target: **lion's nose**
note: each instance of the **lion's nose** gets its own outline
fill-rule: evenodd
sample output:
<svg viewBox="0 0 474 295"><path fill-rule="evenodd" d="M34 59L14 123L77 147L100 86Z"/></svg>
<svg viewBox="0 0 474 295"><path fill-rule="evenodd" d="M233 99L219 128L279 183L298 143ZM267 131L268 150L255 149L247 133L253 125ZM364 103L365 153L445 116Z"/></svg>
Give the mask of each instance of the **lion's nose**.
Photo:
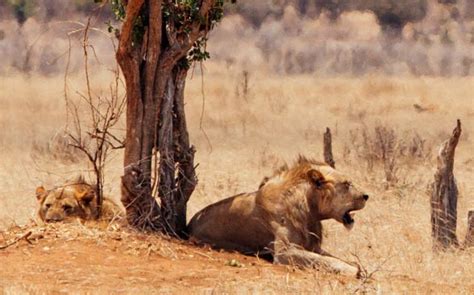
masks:
<svg viewBox="0 0 474 295"><path fill-rule="evenodd" d="M369 198L370 197L366 194L365 194L362 196L365 201L367 201Z"/></svg>

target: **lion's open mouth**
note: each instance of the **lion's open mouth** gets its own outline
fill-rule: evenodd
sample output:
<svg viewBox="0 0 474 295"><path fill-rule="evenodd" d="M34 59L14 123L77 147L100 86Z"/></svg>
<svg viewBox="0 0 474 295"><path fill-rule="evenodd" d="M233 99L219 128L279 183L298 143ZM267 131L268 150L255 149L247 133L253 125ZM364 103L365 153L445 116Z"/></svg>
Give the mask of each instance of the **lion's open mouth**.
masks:
<svg viewBox="0 0 474 295"><path fill-rule="evenodd" d="M342 218L343 224L347 229L351 229L352 228L354 223L353 214L350 213L350 210L344 214Z"/></svg>

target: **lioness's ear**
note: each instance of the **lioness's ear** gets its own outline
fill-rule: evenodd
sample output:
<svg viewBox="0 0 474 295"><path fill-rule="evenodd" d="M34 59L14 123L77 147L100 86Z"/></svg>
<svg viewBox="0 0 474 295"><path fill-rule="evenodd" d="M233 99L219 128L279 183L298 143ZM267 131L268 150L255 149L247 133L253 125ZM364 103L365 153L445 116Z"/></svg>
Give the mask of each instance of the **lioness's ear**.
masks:
<svg viewBox="0 0 474 295"><path fill-rule="evenodd" d="M94 198L95 194L93 191L89 190L84 190L86 191L76 191L75 194L76 199L81 202L85 204L87 204L91 202Z"/></svg>
<svg viewBox="0 0 474 295"><path fill-rule="evenodd" d="M270 178L268 177L264 177L261 182L258 188L260 189L267 183Z"/></svg>
<svg viewBox="0 0 474 295"><path fill-rule="evenodd" d="M326 180L321 172L317 170L313 169L312 169L307 172L308 177L310 180L316 187L321 188L323 185L327 183L327 180Z"/></svg>
<svg viewBox="0 0 474 295"><path fill-rule="evenodd" d="M46 189L42 186L40 186L36 188L36 197L38 201L40 200L42 195L46 192Z"/></svg>

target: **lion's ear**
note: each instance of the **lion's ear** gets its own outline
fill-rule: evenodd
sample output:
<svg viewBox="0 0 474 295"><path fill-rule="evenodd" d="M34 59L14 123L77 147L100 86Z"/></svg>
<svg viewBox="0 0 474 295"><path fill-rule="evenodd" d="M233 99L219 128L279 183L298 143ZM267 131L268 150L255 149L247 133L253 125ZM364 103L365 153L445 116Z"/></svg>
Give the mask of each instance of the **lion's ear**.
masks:
<svg viewBox="0 0 474 295"><path fill-rule="evenodd" d="M95 195L95 194L93 191L89 190L86 190L82 191L76 191L75 194L76 199L80 202L84 204L88 204L94 199Z"/></svg>
<svg viewBox="0 0 474 295"><path fill-rule="evenodd" d="M323 185L327 183L327 181L321 172L317 170L313 169L312 169L307 172L307 174L309 179L317 188L321 188Z"/></svg>
<svg viewBox="0 0 474 295"><path fill-rule="evenodd" d="M42 186L40 186L36 188L36 197L38 201L40 200L42 196L46 191L46 189Z"/></svg>

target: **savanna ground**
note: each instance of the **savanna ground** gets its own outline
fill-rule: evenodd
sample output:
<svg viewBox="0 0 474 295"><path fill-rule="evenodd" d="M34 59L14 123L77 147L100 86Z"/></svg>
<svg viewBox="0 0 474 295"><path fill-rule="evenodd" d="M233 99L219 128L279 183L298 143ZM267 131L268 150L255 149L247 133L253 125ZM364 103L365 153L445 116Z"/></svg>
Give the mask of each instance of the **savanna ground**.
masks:
<svg viewBox="0 0 474 295"><path fill-rule="evenodd" d="M460 193L458 207L458 238L465 239L467 210L474 208L473 157L474 100L472 89L474 78L430 78L414 77L398 78L379 75L368 75L358 78L319 78L314 75L275 76L256 70L245 75L240 68L211 62L206 64L204 81L197 70L189 79L186 92L188 118L191 138L197 149L199 184L189 204L188 218L208 204L239 192L255 190L262 178L285 161L290 162L299 154L322 159L322 134L327 126L332 129L336 166L368 190L371 197L365 209L357 213L355 228L349 232L334 221L326 221L324 248L336 256L360 263L370 278L360 280L308 270L272 265L256 258L201 248L154 234L137 233L123 225L57 225L44 227L30 225L36 210L35 187L42 184L48 187L80 173L90 176L85 159L68 147L61 132L66 122L62 77L23 76L19 74L5 75L0 80L0 246L31 231L31 235L0 252L0 291L4 293L102 292L143 293L165 292L226 293L350 293L354 292L415 293L474 293L474 249L452 251L439 255L432 253L428 185L433 179L438 147L450 134L458 117L463 122L463 133L456 154L455 172ZM121 151L115 151L109 159L106 174L106 194L117 200L120 196ZM387 182L381 158L382 140L395 158L393 173L395 180ZM106 93L110 78L108 74L95 72L93 92ZM84 80L70 76L70 92L83 89Z"/></svg>

